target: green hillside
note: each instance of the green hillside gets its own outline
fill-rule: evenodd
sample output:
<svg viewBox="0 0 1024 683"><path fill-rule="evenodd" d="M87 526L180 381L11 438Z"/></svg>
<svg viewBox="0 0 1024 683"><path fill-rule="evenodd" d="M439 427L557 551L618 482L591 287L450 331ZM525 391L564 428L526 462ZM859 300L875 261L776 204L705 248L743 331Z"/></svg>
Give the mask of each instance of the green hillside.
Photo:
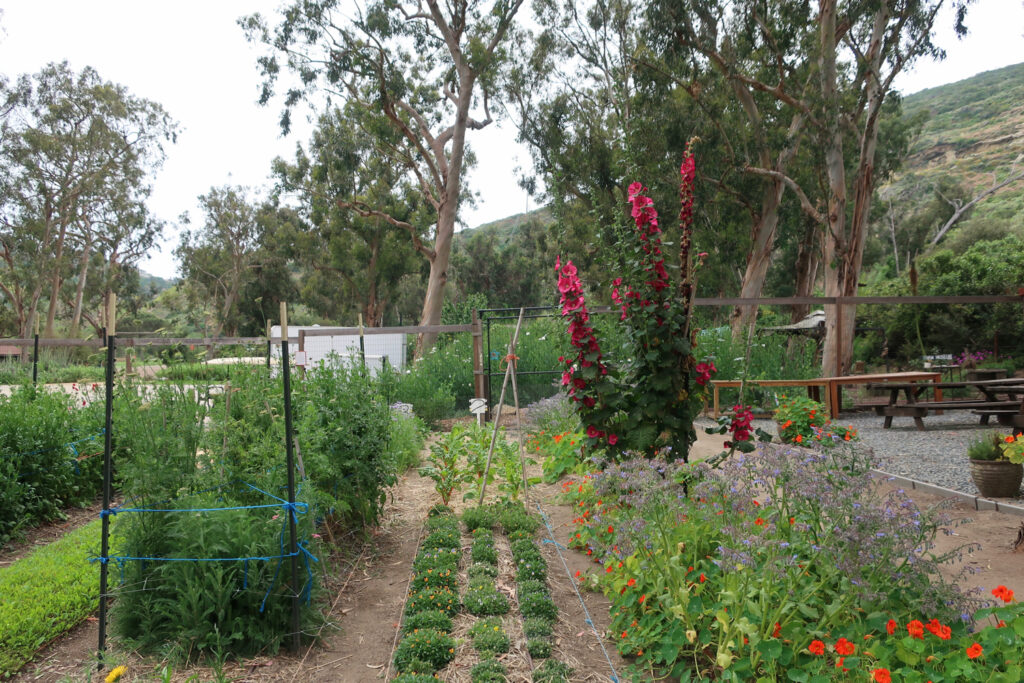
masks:
<svg viewBox="0 0 1024 683"><path fill-rule="evenodd" d="M458 233L457 239L467 239L474 235L493 233L501 244L505 244L525 224L535 223L545 227L554 221L549 208L543 207L529 212L516 214L469 229L463 230Z"/></svg>
<svg viewBox="0 0 1024 683"><path fill-rule="evenodd" d="M927 111L928 118L920 135L913 145L903 170L892 182L898 194L922 196L914 188L926 188L943 179L955 181L972 197L992 185L995 178L1004 179L1016 159L1024 153L1024 63L979 74L963 81L921 91L905 97L904 110L908 117ZM978 204L972 214L971 220L987 219L999 221L1008 229L1020 229L1024 224L1024 181L1019 181ZM1024 158L1017 164L1017 171L1024 167Z"/></svg>

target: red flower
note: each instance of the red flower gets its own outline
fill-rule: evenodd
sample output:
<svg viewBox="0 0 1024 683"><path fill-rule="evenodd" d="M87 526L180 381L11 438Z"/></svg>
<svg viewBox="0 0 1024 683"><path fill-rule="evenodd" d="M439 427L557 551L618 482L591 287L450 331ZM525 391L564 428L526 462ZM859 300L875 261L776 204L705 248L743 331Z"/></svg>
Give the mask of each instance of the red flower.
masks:
<svg viewBox="0 0 1024 683"><path fill-rule="evenodd" d="M587 428L586 433L589 438L596 438L600 435L600 431L593 425L589 425Z"/></svg>
<svg viewBox="0 0 1024 683"><path fill-rule="evenodd" d="M618 438L619 437L615 434L609 434L608 439L609 445L613 446L617 444Z"/></svg>
<svg viewBox="0 0 1024 683"><path fill-rule="evenodd" d="M645 602L646 596L645 594L642 594L638 601L639 604L643 604Z"/></svg>
<svg viewBox="0 0 1024 683"><path fill-rule="evenodd" d="M966 653L969 659L975 659L983 654L983 649L981 645L976 642L966 649Z"/></svg>
<svg viewBox="0 0 1024 683"><path fill-rule="evenodd" d="M907 629L908 633L912 638L923 639L924 628L922 623L918 620L913 620L907 624Z"/></svg>
<svg viewBox="0 0 1024 683"><path fill-rule="evenodd" d="M840 638L835 645L835 650L837 654L846 656L847 655L853 655L855 651L855 645L850 641L845 638Z"/></svg>
<svg viewBox="0 0 1024 683"><path fill-rule="evenodd" d="M1014 601L1014 592L1003 585L1000 585L991 591L993 595L1007 603Z"/></svg>
<svg viewBox="0 0 1024 683"><path fill-rule="evenodd" d="M887 669L883 668L873 669L872 672L873 680L877 683L891 683L891 674Z"/></svg>
<svg viewBox="0 0 1024 683"><path fill-rule="evenodd" d="M609 534L614 533L614 527L611 525L609 525L607 531Z"/></svg>
<svg viewBox="0 0 1024 683"><path fill-rule="evenodd" d="M825 651L825 645L822 641L818 640L813 640L808 647L808 651L812 654L817 655L823 655Z"/></svg>
<svg viewBox="0 0 1024 683"><path fill-rule="evenodd" d="M762 517L758 517L755 521L755 525L761 526L765 524L765 522Z"/></svg>
<svg viewBox="0 0 1024 683"><path fill-rule="evenodd" d="M886 629L888 634L893 635L897 629L898 625L896 621L891 619L887 622Z"/></svg>
<svg viewBox="0 0 1024 683"><path fill-rule="evenodd" d="M702 583L706 581L707 580L705 574L703 573L701 573L699 579L700 582Z"/></svg>
<svg viewBox="0 0 1024 683"><path fill-rule="evenodd" d="M636 582L634 578L630 578L627 583L627 586L631 587L635 585Z"/></svg>
<svg viewBox="0 0 1024 683"><path fill-rule="evenodd" d="M772 635L773 638L779 638L781 634L781 624L778 622L776 622L774 628Z"/></svg>

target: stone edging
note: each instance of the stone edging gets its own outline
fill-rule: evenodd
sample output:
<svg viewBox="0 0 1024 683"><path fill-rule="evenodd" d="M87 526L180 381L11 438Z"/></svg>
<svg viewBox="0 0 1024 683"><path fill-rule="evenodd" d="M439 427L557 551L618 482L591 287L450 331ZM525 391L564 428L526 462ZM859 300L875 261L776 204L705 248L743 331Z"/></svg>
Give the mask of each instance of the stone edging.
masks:
<svg viewBox="0 0 1024 683"><path fill-rule="evenodd" d="M971 505L978 511L989 510L1024 517L1024 506L967 494L959 491L893 474L877 469L871 469L873 474L883 477L887 480L896 482L912 489L949 498L954 498L961 502Z"/></svg>

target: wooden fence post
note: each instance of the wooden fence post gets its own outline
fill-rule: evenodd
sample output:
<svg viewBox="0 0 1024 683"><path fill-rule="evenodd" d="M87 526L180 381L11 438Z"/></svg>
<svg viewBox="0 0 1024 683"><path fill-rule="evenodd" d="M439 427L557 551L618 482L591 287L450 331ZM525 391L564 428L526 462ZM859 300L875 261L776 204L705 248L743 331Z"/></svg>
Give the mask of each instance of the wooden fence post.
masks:
<svg viewBox="0 0 1024 683"><path fill-rule="evenodd" d="M483 364L482 331L482 325L477 310L473 309L471 324L473 366L474 386L474 398L486 398L484 370Z"/></svg>

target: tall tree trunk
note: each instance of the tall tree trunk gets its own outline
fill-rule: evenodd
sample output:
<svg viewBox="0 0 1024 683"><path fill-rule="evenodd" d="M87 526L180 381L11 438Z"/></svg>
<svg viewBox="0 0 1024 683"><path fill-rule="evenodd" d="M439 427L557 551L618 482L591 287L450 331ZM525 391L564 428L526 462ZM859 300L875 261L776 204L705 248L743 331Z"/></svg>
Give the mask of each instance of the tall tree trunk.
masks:
<svg viewBox="0 0 1024 683"><path fill-rule="evenodd" d="M420 322L422 326L440 324L442 308L461 188L461 173L464 160L466 130L469 124L469 113L475 77L470 68L463 64L458 67L459 85L456 119L454 123L448 171L445 181L443 196L439 208L433 258L431 258L426 292ZM414 357L419 358L433 347L437 339L437 333L422 333L418 339Z"/></svg>
<svg viewBox="0 0 1024 683"><path fill-rule="evenodd" d="M79 268L79 272L70 331L70 338L77 338L79 332L84 295L87 280L92 244L91 242L87 242L84 246Z"/></svg>
<svg viewBox="0 0 1024 683"><path fill-rule="evenodd" d="M743 277L739 296L743 298L756 298L760 297L771 260L778 223L778 208L784 189L783 181L775 180L770 182L771 188L765 191L761 214L753 226L751 247L747 257L747 262ZM752 304L734 307L731 316L731 327L733 339L742 339L745 331L756 314L757 307Z"/></svg>
<svg viewBox="0 0 1024 683"><path fill-rule="evenodd" d="M811 296L817 278L818 268L820 263L821 247L819 238L820 232L820 227L817 222L805 216L805 229L799 246L795 265L796 283L794 295L798 297ZM807 304L799 304L791 307L791 323L797 323L810 313L811 306Z"/></svg>
<svg viewBox="0 0 1024 683"><path fill-rule="evenodd" d="M823 109L827 114L825 141L825 161L828 185L828 200L824 260L826 264L825 279L825 294L829 297L845 296L844 285L850 281L846 271L849 264L845 257L848 250L846 239L846 185L840 112L837 92L836 0L819 0L820 75ZM845 311L834 305L826 305L825 340L822 359L822 376L841 375L845 372L841 350L849 325L845 323Z"/></svg>
<svg viewBox="0 0 1024 683"><path fill-rule="evenodd" d="M51 280L51 293L49 302L44 336L48 338L54 338L54 325L57 306L59 299L59 291L63 280L62 275L62 267L64 247L67 233L66 227L61 225L56 242L53 266L54 271Z"/></svg>
<svg viewBox="0 0 1024 683"><path fill-rule="evenodd" d="M370 243L371 255L367 270L368 292L363 308L363 319L367 327L375 327L381 325L383 307L379 305L378 298L377 266L380 248L380 232L374 232Z"/></svg>

